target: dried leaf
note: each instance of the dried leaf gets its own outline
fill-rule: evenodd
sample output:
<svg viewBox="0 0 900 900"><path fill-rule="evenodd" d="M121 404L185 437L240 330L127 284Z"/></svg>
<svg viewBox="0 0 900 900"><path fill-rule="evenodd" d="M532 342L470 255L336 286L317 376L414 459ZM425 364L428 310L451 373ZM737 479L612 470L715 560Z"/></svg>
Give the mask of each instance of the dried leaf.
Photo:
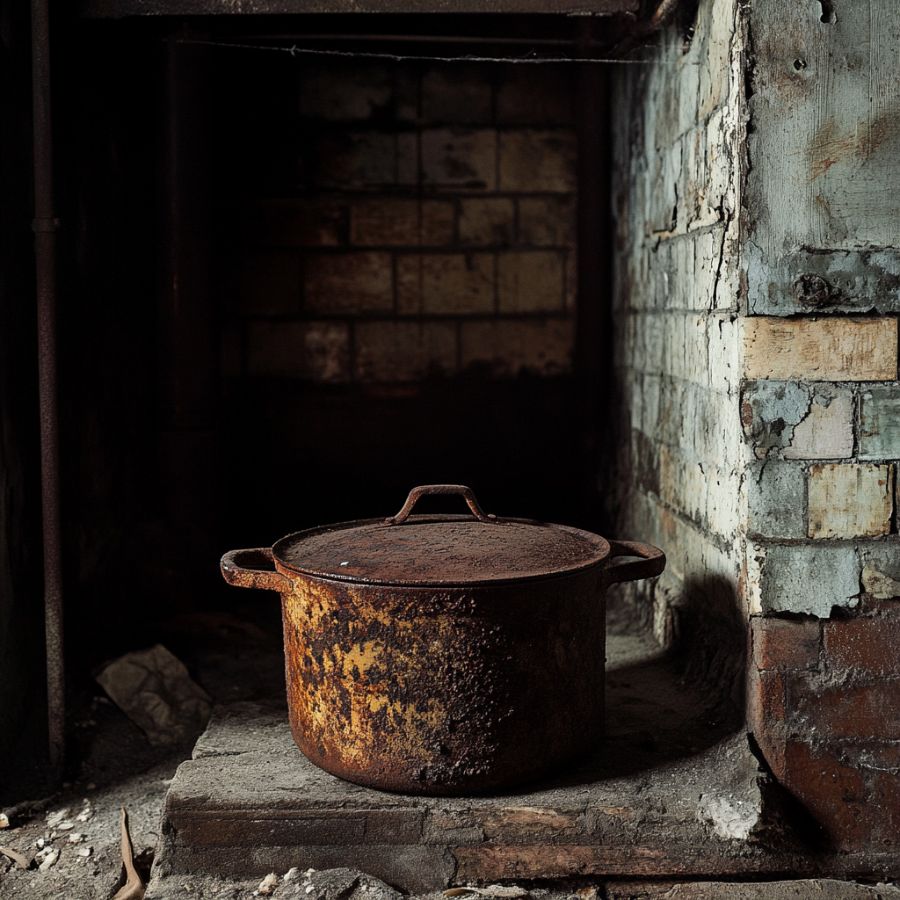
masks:
<svg viewBox="0 0 900 900"><path fill-rule="evenodd" d="M128 825L128 818L126 810L122 807L120 813L121 849L123 864L126 874L126 882L114 895L113 900L143 900L145 893L145 887L134 865L133 848Z"/></svg>
<svg viewBox="0 0 900 900"><path fill-rule="evenodd" d="M10 848L0 846L0 853L15 862L20 868L25 869L29 868L29 861L24 855Z"/></svg>

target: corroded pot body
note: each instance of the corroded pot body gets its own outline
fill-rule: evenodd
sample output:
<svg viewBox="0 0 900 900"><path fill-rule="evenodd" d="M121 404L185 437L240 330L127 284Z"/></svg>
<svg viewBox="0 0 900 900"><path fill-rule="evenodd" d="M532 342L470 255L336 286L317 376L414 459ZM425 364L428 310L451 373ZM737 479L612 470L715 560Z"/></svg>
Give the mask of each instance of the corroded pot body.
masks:
<svg viewBox="0 0 900 900"><path fill-rule="evenodd" d="M665 563L661 552L645 545L602 542L609 551L581 570L524 579L459 585L414 585L376 584L304 573L287 564L278 542L273 549L234 551L223 558L222 572L229 583L278 591L281 596L290 725L298 747L316 765L351 782L393 791L434 794L478 793L510 786L554 770L594 749L603 726L605 591L609 582L657 574ZM639 561L609 565L612 557L639 554Z"/></svg>

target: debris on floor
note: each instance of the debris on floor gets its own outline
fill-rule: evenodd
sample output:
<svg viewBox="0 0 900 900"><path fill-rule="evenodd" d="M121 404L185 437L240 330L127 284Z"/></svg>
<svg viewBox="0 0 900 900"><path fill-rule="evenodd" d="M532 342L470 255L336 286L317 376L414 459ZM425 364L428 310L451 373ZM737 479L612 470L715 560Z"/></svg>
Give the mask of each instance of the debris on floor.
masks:
<svg viewBox="0 0 900 900"><path fill-rule="evenodd" d="M173 746L185 743L196 737L205 727L211 713L211 700L207 693L192 679L183 663L160 643L146 650L128 653L111 662L101 671L96 680L111 698L145 733L151 744L158 746Z"/></svg>
<svg viewBox="0 0 900 900"><path fill-rule="evenodd" d="M0 850L0 900L108 900L115 895L117 883L124 883L133 892L117 895L119 900L136 900L143 896L143 881L147 879L157 843L160 812L165 793L178 760L174 759L142 773L122 778L113 785L94 789L88 798L83 795L86 785L72 785L42 809L18 813L10 828L2 832L4 845ZM122 879L123 845L120 819L122 806L127 806L131 822L132 852L124 866L132 866L141 881ZM139 883L141 893L134 892Z"/></svg>
<svg viewBox="0 0 900 900"><path fill-rule="evenodd" d="M254 893L254 895L261 896L271 896L275 891L279 883L279 877L274 873L269 873L262 881Z"/></svg>
<svg viewBox="0 0 900 900"><path fill-rule="evenodd" d="M48 845L44 847L35 855L34 860L38 865L38 872L47 872L58 862L60 855L60 851L52 846Z"/></svg>
<svg viewBox="0 0 900 900"><path fill-rule="evenodd" d="M0 846L0 854L1 854L14 862L20 869L28 869L30 865L30 862L27 857L11 848Z"/></svg>
<svg viewBox="0 0 900 900"><path fill-rule="evenodd" d="M506 885L492 884L485 887L466 886L451 888L442 892L444 897L452 897L476 895L494 900L513 900L527 896L529 892L525 889L514 885Z"/></svg>
<svg viewBox="0 0 900 900"><path fill-rule="evenodd" d="M119 823L120 829L122 862L125 873L125 883L114 895L113 900L143 900L145 893L145 885L135 867L134 860L134 851L129 829L127 811L123 806L120 811Z"/></svg>

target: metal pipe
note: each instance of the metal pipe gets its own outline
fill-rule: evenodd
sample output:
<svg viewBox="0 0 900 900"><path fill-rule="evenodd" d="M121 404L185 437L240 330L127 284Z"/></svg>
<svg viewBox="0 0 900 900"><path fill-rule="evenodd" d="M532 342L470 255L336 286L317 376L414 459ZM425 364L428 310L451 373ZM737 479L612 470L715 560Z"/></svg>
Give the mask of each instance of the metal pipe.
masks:
<svg viewBox="0 0 900 900"><path fill-rule="evenodd" d="M611 227L611 135L609 101L610 80L603 68L585 63L579 66L576 95L578 154L577 163L577 279L575 365L579 388L579 412L582 417L582 471L585 481L582 495L585 505L582 513L586 523L601 522L604 529L613 524L602 517L607 514L597 481L599 468L610 458L609 429L601 428L601 423L610 419L610 411L604 408L612 374L612 327L610 306L614 237ZM581 24L581 35L586 48L592 40L594 21L586 18ZM579 56L590 55L583 49Z"/></svg>
<svg viewBox="0 0 900 900"><path fill-rule="evenodd" d="M38 344L38 365L40 420L42 522L49 760L54 777L61 774L65 747L65 693L63 645L63 605L59 487L59 429L57 383L56 312L56 230L58 226L54 208L48 0L31 0L32 43L34 215Z"/></svg>

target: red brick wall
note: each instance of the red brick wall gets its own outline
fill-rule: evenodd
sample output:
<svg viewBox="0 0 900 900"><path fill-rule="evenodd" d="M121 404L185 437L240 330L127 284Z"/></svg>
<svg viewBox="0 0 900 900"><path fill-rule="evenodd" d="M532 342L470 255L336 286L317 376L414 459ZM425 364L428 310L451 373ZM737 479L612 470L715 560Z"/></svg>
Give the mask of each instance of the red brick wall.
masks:
<svg viewBox="0 0 900 900"><path fill-rule="evenodd" d="M229 265L223 269L225 374L293 378L328 384L405 382L472 371L500 378L526 373L563 375L571 369L575 281L575 135L573 126L571 73L542 67L457 65L434 68L349 62L299 65L291 60L291 68L280 69L251 105L230 111L237 147L224 147L241 186L237 196L227 194L218 224Z"/></svg>
<svg viewBox="0 0 900 900"><path fill-rule="evenodd" d="M779 781L803 803L824 830L828 843L841 850L879 851L900 846L900 612L897 601L868 598L855 615L828 619L792 619L753 617L751 627L752 661L750 670L748 711L749 725L767 761Z"/></svg>

